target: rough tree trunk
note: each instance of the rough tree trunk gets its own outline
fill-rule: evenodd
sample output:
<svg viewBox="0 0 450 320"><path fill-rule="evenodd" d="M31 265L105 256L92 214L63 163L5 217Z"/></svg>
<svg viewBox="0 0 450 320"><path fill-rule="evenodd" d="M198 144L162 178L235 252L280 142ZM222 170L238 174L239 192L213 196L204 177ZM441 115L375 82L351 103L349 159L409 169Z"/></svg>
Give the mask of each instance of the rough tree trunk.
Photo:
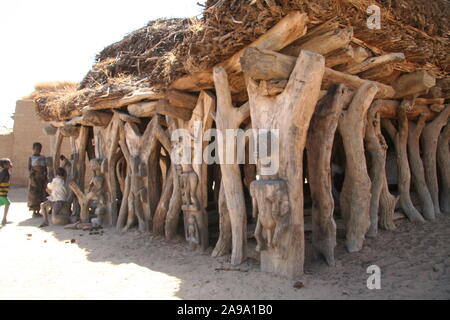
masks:
<svg viewBox="0 0 450 320"><path fill-rule="evenodd" d="M295 278L303 275L304 255L303 185L303 156L309 124L319 97L321 84L325 67L325 62L323 56L307 51L301 51L298 57L285 89L282 93L274 97L261 96L258 92L258 85L252 78L248 79L247 85L253 130L270 129L279 130L274 135L278 140L271 152L271 165L278 165L278 171L273 175L277 178L271 178L269 173L263 173L264 169L259 162L258 167L260 175L268 175L268 179L257 180L252 182L251 189L254 205L258 202L258 221L255 237L262 233L271 233L270 223L272 219L276 220L274 239L274 245L270 245L271 240L269 235L267 248L261 247L261 269L291 278ZM283 209L278 212L267 209L267 203L277 203ZM259 60L255 60L253 64L258 64ZM277 192L274 196L270 190ZM262 230L258 230L258 224Z"/></svg>
<svg viewBox="0 0 450 320"><path fill-rule="evenodd" d="M227 164L225 152L232 152L236 154L231 148L223 149L224 147L219 140L219 150L220 165L222 176L222 186L224 190L226 201L230 216L232 235L232 245L231 264L236 265L241 264L246 258L246 229L247 225L246 210L243 187L239 165L235 159L233 164ZM250 115L249 105L247 104L236 109L232 103L227 74L224 68L215 66L213 74L217 97L217 113L215 118L217 129L220 130L224 138L227 129L239 129L240 124ZM234 139L234 146L236 146L236 139ZM226 141L228 146L231 141Z"/></svg>
<svg viewBox="0 0 450 320"><path fill-rule="evenodd" d="M334 207L334 202L332 194L331 165L331 156L335 132L338 124L338 120L343 108L349 101L352 93L343 85L335 85L330 88L325 96L318 103L310 123L307 141L308 175L308 181L311 190L312 206L313 246L316 254L321 253L330 267L335 265L334 254L334 248L336 245L336 224L333 217Z"/></svg>
<svg viewBox="0 0 450 320"><path fill-rule="evenodd" d="M412 179L414 187L417 192L421 205L423 215L426 220L433 220L435 216L433 201L425 180L424 168L420 154L420 136L424 127L425 127L426 115L421 115L416 124L411 121L409 122L408 149L409 162L411 169Z"/></svg>
<svg viewBox="0 0 450 320"><path fill-rule="evenodd" d="M385 229L392 230L396 228L393 223L393 219L396 201L396 198L389 193L385 168L386 162L386 152L388 147L384 138L381 133L379 107L373 104L368 111L365 138L365 145L370 157L371 163L369 172L371 180L371 192L370 215L370 226L366 236L372 237L376 236L379 224ZM380 210L380 224L378 216Z"/></svg>
<svg viewBox="0 0 450 320"><path fill-rule="evenodd" d="M446 126L439 137L438 141L437 156L438 167L440 175L441 181L441 195L440 200L441 208L442 212L450 213L450 162L449 164L450 154L449 142L450 136L450 122Z"/></svg>
<svg viewBox="0 0 450 320"><path fill-rule="evenodd" d="M176 235L182 203L179 182L179 173L176 172L176 167L171 165L171 169L173 172L173 190L168 209L167 214L165 225L165 235L167 239L172 239Z"/></svg>
<svg viewBox="0 0 450 320"><path fill-rule="evenodd" d="M421 142L423 150L423 159L425 171L425 177L429 191L430 191L433 202L435 213L436 215L441 214L439 200L439 189L437 175L437 166L436 157L438 140L441 130L447 123L450 112L450 104L445 107L445 108L436 118L425 126L421 139Z"/></svg>
<svg viewBox="0 0 450 320"><path fill-rule="evenodd" d="M217 257L229 254L232 248L232 231L229 211L227 206L225 194L225 190L222 183L220 187L218 202L219 219L219 225L220 231L219 238L213 251L212 256Z"/></svg>
<svg viewBox="0 0 450 320"><path fill-rule="evenodd" d="M340 198L340 204L341 210L346 226L346 247L349 252L356 252L362 249L365 234L367 233L370 223L370 216L371 182L368 174L364 150L364 145L365 125L367 116L367 112L378 89L373 83L367 82L360 87L356 92L348 109L339 120L339 131L342 137L346 156L345 178Z"/></svg>
<svg viewBox="0 0 450 320"><path fill-rule="evenodd" d="M402 209L409 219L410 221L417 222L426 222L412 203L410 193L410 184L411 176L408 159L407 151L408 129L408 121L406 111L412 102L404 99L398 108L398 132L390 120L386 119L382 119L382 124L388 133L395 146L397 163L397 167L399 172L398 179L398 185L400 196L399 200Z"/></svg>

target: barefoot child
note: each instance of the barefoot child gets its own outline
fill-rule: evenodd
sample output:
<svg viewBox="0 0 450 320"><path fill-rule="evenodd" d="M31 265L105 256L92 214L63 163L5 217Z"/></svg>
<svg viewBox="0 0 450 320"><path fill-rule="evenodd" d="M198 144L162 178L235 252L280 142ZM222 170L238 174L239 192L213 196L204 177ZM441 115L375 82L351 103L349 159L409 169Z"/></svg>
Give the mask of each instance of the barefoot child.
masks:
<svg viewBox="0 0 450 320"><path fill-rule="evenodd" d="M66 203L68 198L68 193L66 188L65 183L66 172L64 168L59 167L56 171L56 177L47 185L47 189L50 194L47 201L43 202L41 205L41 210L44 217L44 222L38 227L44 227L49 225L48 212L51 208L52 212L52 220L55 221L57 216Z"/></svg>
<svg viewBox="0 0 450 320"><path fill-rule="evenodd" d="M4 213L2 221L2 225L6 225L7 223L7 216L10 204L10 201L7 196L8 194L10 182L10 173L9 171L12 167L11 161L9 159L5 158L4 159L0 159L0 207L4 205Z"/></svg>

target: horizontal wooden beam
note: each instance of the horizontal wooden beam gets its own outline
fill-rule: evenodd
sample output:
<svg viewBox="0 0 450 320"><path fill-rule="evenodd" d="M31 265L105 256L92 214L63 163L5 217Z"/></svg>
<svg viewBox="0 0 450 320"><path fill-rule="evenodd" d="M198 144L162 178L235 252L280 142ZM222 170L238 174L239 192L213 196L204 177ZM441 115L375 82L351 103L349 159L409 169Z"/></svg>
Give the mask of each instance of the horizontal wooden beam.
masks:
<svg viewBox="0 0 450 320"><path fill-rule="evenodd" d="M261 50L254 48L248 48L241 60L243 71L250 77L256 80L270 80L274 79L279 80L283 80L288 79L296 63L296 58L272 51L265 50ZM329 68L325 68L323 88L326 88L335 83L341 83L345 84L352 89L357 89L364 83L369 80L362 79L357 76L346 74ZM395 93L393 88L384 84L373 81L379 89L376 98L389 98L394 97Z"/></svg>
<svg viewBox="0 0 450 320"><path fill-rule="evenodd" d="M163 99L166 95L164 90L149 88L151 89L140 90L134 91L129 94L119 98L108 99L107 96L99 101L92 104L87 108L91 110L106 109L111 109L120 108L139 101L146 100L152 100Z"/></svg>
<svg viewBox="0 0 450 320"><path fill-rule="evenodd" d="M397 100L378 99L373 102L371 107L379 108L379 113L382 118L397 119L397 110L401 102ZM407 110L406 114L409 120L413 120L417 118L422 114L426 114L426 120L428 121L434 119L439 113L434 112L426 105L419 104L415 103L411 109Z"/></svg>
<svg viewBox="0 0 450 320"><path fill-rule="evenodd" d="M192 115L192 110L172 106L167 99L160 99L162 100L147 102L143 102L132 104L128 106L128 112L132 115L138 117L151 117L157 114L166 115L175 118L181 119L186 121L190 119Z"/></svg>

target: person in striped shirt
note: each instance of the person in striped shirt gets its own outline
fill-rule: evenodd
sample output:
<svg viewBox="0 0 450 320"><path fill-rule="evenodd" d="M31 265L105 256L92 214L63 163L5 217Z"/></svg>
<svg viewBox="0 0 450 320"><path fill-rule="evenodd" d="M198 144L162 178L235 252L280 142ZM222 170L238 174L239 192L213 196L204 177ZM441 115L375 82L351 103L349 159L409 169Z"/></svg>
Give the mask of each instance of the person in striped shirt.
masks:
<svg viewBox="0 0 450 320"><path fill-rule="evenodd" d="M6 225L7 223L7 216L10 204L11 203L8 197L7 198L8 194L10 182L10 174L9 170L12 168L12 164L10 160L6 158L2 158L4 159L0 159L0 207L4 205L4 215L2 221L2 225Z"/></svg>

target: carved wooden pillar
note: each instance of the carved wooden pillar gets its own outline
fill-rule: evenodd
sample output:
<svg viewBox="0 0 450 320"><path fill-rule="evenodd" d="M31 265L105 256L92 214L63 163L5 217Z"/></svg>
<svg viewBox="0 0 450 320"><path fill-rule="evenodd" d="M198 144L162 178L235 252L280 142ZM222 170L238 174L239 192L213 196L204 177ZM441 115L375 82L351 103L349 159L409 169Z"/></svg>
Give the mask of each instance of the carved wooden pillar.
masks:
<svg viewBox="0 0 450 320"><path fill-rule="evenodd" d="M277 187L265 187L265 183L270 186L272 182L255 182L263 185L262 189L268 188L266 198L272 198L271 188L273 189L276 198L275 203L284 204L286 195L289 202L289 214L285 213L283 220L287 218L287 226L285 231L281 233L276 246L261 251L261 270L271 272L292 278L303 275L304 253L303 189L303 151L305 146L308 127L320 93L320 88L324 71L324 60L323 56L307 51L301 51L295 65L285 89L282 93L276 96L261 96L258 92L258 84L252 79L248 79L247 86L253 129L273 129L278 130L279 151L279 164L278 177L274 183ZM264 176L261 165L258 165L259 174ZM284 184L286 188L283 195ZM259 224L265 229L264 224Z"/></svg>

